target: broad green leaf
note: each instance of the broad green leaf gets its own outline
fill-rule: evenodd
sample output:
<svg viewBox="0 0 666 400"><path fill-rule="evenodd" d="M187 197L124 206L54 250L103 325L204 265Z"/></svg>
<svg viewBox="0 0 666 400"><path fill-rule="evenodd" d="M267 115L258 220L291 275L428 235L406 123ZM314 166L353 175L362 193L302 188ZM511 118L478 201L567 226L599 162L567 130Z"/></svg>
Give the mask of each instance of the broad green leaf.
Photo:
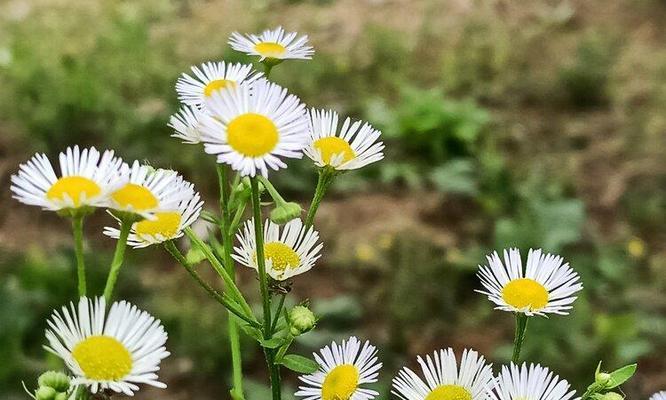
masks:
<svg viewBox="0 0 666 400"><path fill-rule="evenodd" d="M308 358L298 355L292 354L288 354L283 357L278 363L293 371L300 373L306 374L310 374L315 372L319 369L319 365L314 361Z"/></svg>
<svg viewBox="0 0 666 400"><path fill-rule="evenodd" d="M625 382L635 374L637 368L637 364L630 364L616 370L610 373L611 379L606 389L611 389L619 386Z"/></svg>

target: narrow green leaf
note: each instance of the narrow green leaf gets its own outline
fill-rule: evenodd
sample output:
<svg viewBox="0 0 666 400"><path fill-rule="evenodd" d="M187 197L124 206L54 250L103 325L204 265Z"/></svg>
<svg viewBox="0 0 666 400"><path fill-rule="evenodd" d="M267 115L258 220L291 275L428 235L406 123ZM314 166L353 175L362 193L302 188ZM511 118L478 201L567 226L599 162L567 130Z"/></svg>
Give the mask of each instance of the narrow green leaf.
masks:
<svg viewBox="0 0 666 400"><path fill-rule="evenodd" d="M635 374L637 368L637 364L631 364L626 366L625 366L614 371L610 373L611 379L606 389L611 389L619 386L625 382Z"/></svg>
<svg viewBox="0 0 666 400"><path fill-rule="evenodd" d="M270 349L275 349L283 345L286 339L278 337L274 337L270 339L263 339L259 340L259 344L260 343L262 347Z"/></svg>
<svg viewBox="0 0 666 400"><path fill-rule="evenodd" d="M278 363L293 371L300 373L306 374L310 374L315 372L319 369L319 365L314 361L308 358L301 356L293 354L287 354Z"/></svg>

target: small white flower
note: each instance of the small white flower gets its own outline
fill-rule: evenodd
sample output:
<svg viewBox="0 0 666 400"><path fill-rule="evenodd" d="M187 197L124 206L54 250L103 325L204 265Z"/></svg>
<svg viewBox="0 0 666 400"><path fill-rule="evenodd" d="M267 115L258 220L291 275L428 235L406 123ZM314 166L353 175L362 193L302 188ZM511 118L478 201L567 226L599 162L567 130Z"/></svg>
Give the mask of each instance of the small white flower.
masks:
<svg viewBox="0 0 666 400"><path fill-rule="evenodd" d="M484 400L488 398L488 390L492 388L494 379L491 365L486 363L485 358L473 350L464 349L462 356L459 369L453 349L449 348L436 351L424 359L418 355L417 360L425 377L425 381L409 368L404 367L393 380L393 386L392 393L403 400Z"/></svg>
<svg viewBox="0 0 666 400"><path fill-rule="evenodd" d="M175 133L170 136L181 139L183 143L192 144L196 144L201 143L201 131L200 120L205 111L193 106L183 106L177 113L171 116L168 125L175 130Z"/></svg>
<svg viewBox="0 0 666 400"><path fill-rule="evenodd" d="M271 278L282 281L310 270L319 258L322 247L321 243L317 244L319 233L312 227L306 230L300 219L294 219L283 226L280 233L280 226L267 219L264 225L264 254L266 270ZM241 247L234 247L235 253L231 256L242 265L258 270L254 229L254 219L245 222L243 230L236 235Z"/></svg>
<svg viewBox="0 0 666 400"><path fill-rule="evenodd" d="M267 177L269 168L276 170L287 167L281 158L301 158L303 149L307 140L307 121L304 115L304 106L296 96L288 94L286 89L265 80L261 80L251 85L243 85L216 92L207 100L206 107L210 115L203 115L201 119L202 137L205 153L217 155L217 162L227 164L244 176L255 176L258 172Z"/></svg>
<svg viewBox="0 0 666 400"><path fill-rule="evenodd" d="M121 183L119 170L122 160L114 156L114 152L109 150L101 154L94 148L79 150L78 146L68 148L59 155L60 171L60 177L57 176L47 156L43 154L36 154L27 162L19 166L19 172L11 177L11 189L14 198L25 204L39 206L47 210L56 211L64 209L74 209L86 206L97 207L103 207L107 205L109 195Z"/></svg>
<svg viewBox="0 0 666 400"><path fill-rule="evenodd" d="M661 391L659 392L655 393L648 399L651 400L666 400L666 391Z"/></svg>
<svg viewBox="0 0 666 400"><path fill-rule="evenodd" d="M487 295L490 300L497 305L496 309L513 312L520 312L530 316L550 313L566 315L577 297L572 296L583 288L579 280L579 276L560 256L542 253L541 249L529 251L525 271L523 267L519 249L504 250L504 264L496 251L487 257L488 266L479 266L478 276L485 290L477 292Z"/></svg>
<svg viewBox="0 0 666 400"><path fill-rule="evenodd" d="M383 151L384 145L379 139L381 132L373 128L370 124L359 121L352 123L350 117L344 121L339 132L338 129L338 116L337 112L311 109L309 115L310 144L304 149L304 153L320 167L330 166L338 170L348 170L357 169L384 158Z"/></svg>
<svg viewBox="0 0 666 400"><path fill-rule="evenodd" d="M78 308L71 302L68 309L65 305L59 313L56 309L48 321L49 328L46 332L46 337L49 343L45 348L63 360L74 376L72 385L85 385L94 393L108 389L131 396L140 383L162 388L167 386L158 381L157 373L161 360L170 355L164 346L167 339L167 334L160 322L147 313L124 301L113 303L107 315L104 298L89 299L84 297L78 301Z"/></svg>
<svg viewBox="0 0 666 400"><path fill-rule="evenodd" d="M366 341L361 348L361 343L357 338L352 336L347 341L343 340L340 346L335 342L320 350L320 354L314 353L314 358L320 366L319 371L309 375L300 376L300 380L307 386L300 386L295 395L310 400L336 400L340 399L359 400L367 400L374 399L379 393L375 391L361 387L362 385L376 382L382 365L377 358L377 348Z"/></svg>
<svg viewBox="0 0 666 400"><path fill-rule="evenodd" d="M315 49L308 45L308 36L304 35L297 38L297 32L285 32L281 26L273 30L266 30L259 35L249 34L244 36L237 32L233 32L229 40L229 43L233 49L251 55L259 56L261 61L268 59L282 60L287 59L311 59Z"/></svg>
<svg viewBox="0 0 666 400"><path fill-rule="evenodd" d="M196 66L191 67L194 76L183 73L181 77L177 80L176 89L179 98L184 104L195 107L200 108L204 107L206 98L211 96L214 92L223 89L236 86L244 82L250 83L262 76L262 73L252 71L252 66L248 64L234 64L222 62L209 62Z"/></svg>
<svg viewBox="0 0 666 400"><path fill-rule="evenodd" d="M569 391L570 387L569 383L565 379L560 380L559 376L555 375L547 368L538 365L530 364L529 369L524 362L520 368L511 362L510 367L503 366L494 386L494 390L489 392L490 400L516 400L520 399L537 400L567 400L572 399L575 394L573 390Z"/></svg>

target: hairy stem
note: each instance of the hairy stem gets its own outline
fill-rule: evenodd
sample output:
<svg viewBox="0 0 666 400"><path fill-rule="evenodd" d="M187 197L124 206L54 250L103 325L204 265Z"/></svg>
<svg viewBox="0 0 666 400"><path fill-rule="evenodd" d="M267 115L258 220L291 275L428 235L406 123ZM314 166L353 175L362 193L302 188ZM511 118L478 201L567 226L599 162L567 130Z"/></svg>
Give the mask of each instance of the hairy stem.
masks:
<svg viewBox="0 0 666 400"><path fill-rule="evenodd" d="M525 338L529 317L523 313L516 313L516 328L515 332L513 353L512 360L514 364L518 364L520 357L521 348Z"/></svg>
<svg viewBox="0 0 666 400"><path fill-rule="evenodd" d="M319 176L315 192L306 217L305 228L307 229L313 225L315 216L319 206L327 190L332 183L335 177L335 171L328 167L319 170Z"/></svg>
<svg viewBox="0 0 666 400"><path fill-rule="evenodd" d="M84 256L83 249L83 226L84 216L76 216L72 218L72 225L75 248L75 253L77 265L78 289L78 294L80 298L86 296L87 287Z"/></svg>
<svg viewBox="0 0 666 400"><path fill-rule="evenodd" d="M110 303L115 285L124 259L124 256L127 245L127 241L132 224L132 220L121 219L120 234L116 246L109 273L107 279L104 291L104 296L107 303Z"/></svg>

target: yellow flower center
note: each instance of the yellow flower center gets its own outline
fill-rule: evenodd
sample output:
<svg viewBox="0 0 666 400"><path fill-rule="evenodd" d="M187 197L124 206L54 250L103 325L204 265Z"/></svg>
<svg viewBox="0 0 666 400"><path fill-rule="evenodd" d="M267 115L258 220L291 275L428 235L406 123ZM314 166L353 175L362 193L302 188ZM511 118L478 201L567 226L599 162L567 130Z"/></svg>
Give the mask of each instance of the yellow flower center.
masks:
<svg viewBox="0 0 666 400"><path fill-rule="evenodd" d="M47 198L53 200L64 200L67 196L73 201L74 205L78 207L83 196L84 198L89 199L100 194L102 189L93 181L87 178L78 176L67 176L56 181L46 193Z"/></svg>
<svg viewBox="0 0 666 400"><path fill-rule="evenodd" d="M265 57L270 58L281 58L284 54L286 52L286 48L280 44L273 42L262 42L255 45L255 50L260 54Z"/></svg>
<svg viewBox="0 0 666 400"><path fill-rule="evenodd" d="M338 137L331 136L319 139L314 143L314 147L321 152L323 162L328 165L331 165L331 160L335 155L343 154L342 162L346 162L351 160L356 157L355 153L347 141Z"/></svg>
<svg viewBox="0 0 666 400"><path fill-rule="evenodd" d="M136 234L143 235L153 235L151 236L161 235L168 238L174 237L178 232L181 220L181 214L177 212L159 212L155 214L156 220L143 220L137 223L134 227Z"/></svg>
<svg viewBox="0 0 666 400"><path fill-rule="evenodd" d="M280 271L284 271L288 268L296 268L300 263L300 257L292 248L280 242L269 242L264 245L264 256L266 260L270 260L272 263L272 268Z"/></svg>
<svg viewBox="0 0 666 400"><path fill-rule="evenodd" d="M349 400L358 387L359 375L358 369L354 366L349 364L344 364L336 367L327 374L322 385L322 400Z"/></svg>
<svg viewBox="0 0 666 400"><path fill-rule="evenodd" d="M132 366L132 359L131 355L124 345L114 338L107 336L90 336L75 346L72 352L72 356L76 361L83 372L86 378L101 381L116 381L121 379L131 372Z"/></svg>
<svg viewBox="0 0 666 400"><path fill-rule="evenodd" d="M527 278L523 278L519 279L516 279L508 283L502 290L502 298L510 305L516 308L521 309L527 307L531 310L536 310L541 309L547 305L549 296L548 292L544 286L535 280Z"/></svg>
<svg viewBox="0 0 666 400"><path fill-rule="evenodd" d="M141 211L151 209L157 207L159 203L157 198L146 188L140 185L129 183L113 193L112 196L113 200L122 208L132 209L137 211Z"/></svg>
<svg viewBox="0 0 666 400"><path fill-rule="evenodd" d="M217 79L210 82L204 87L204 95L209 98L215 91L229 87L232 87L236 86L236 82L232 80L221 79Z"/></svg>
<svg viewBox="0 0 666 400"><path fill-rule="evenodd" d="M250 157L256 157L264 155L272 151L278 142L279 134L276 126L270 119L262 115L253 113L246 113L237 117L230 122L227 127L227 139L229 144L234 150L243 155Z"/></svg>
<svg viewBox="0 0 666 400"><path fill-rule="evenodd" d="M472 396L470 392L462 386L456 385L440 385L431 391L424 400L472 400Z"/></svg>

